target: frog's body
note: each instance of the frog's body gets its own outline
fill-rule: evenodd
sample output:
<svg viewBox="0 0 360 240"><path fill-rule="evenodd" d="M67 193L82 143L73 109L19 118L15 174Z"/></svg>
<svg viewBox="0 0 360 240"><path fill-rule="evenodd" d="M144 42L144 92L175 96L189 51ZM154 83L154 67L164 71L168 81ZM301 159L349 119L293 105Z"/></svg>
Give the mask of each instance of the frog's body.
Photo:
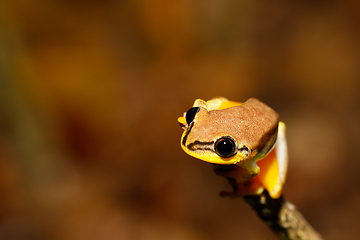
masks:
<svg viewBox="0 0 360 240"><path fill-rule="evenodd" d="M244 103L233 102L221 97L206 101L200 99L196 100L192 108L181 117L178 120L184 130L181 140L181 147L189 155L202 160L216 164L225 165L237 165L232 171L225 172L221 171L216 172L236 181L235 192L229 195L242 196L252 194L261 194L264 188L268 191L271 197L278 198L281 194L282 187L285 181L287 166L287 150L285 136L285 123L279 122L279 118L277 113L266 105L257 100L252 98Z"/></svg>

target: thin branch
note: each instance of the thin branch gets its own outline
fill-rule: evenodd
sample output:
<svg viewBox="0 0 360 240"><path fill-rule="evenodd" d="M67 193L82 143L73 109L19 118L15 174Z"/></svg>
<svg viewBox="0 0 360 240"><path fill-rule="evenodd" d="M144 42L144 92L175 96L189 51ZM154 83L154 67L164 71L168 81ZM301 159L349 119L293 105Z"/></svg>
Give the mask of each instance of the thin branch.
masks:
<svg viewBox="0 0 360 240"><path fill-rule="evenodd" d="M281 240L323 240L319 233L311 226L291 202L287 201L283 196L277 199L272 199L266 190L260 195L252 195L243 197L246 203L247 203L256 211L258 215L277 235ZM231 171L231 166L219 165L215 165L215 170L218 175L222 171L227 172ZM229 179L232 186L236 189L236 183L233 179ZM236 198L236 195L232 196Z"/></svg>
<svg viewBox="0 0 360 240"><path fill-rule="evenodd" d="M245 196L244 199L257 213L260 218L277 234L280 239L285 240L319 240L323 239L319 234L306 220L302 215L291 202L287 201L283 196L277 199L272 199L266 190L261 195L257 196Z"/></svg>

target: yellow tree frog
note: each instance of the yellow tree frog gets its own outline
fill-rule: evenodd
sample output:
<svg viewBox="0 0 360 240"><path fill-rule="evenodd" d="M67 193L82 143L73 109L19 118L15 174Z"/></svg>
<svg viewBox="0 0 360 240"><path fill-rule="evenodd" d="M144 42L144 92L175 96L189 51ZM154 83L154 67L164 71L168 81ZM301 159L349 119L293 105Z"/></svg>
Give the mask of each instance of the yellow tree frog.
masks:
<svg viewBox="0 0 360 240"><path fill-rule="evenodd" d="M266 189L272 198L279 198L286 178L288 160L285 133L285 124L279 121L279 117L277 113L265 104L254 98L251 98L244 103L234 102L222 97L218 97L207 101L197 99L194 104L183 116L177 119L184 131L181 138L181 146L184 151L191 156L216 165L231 165L231 171L219 171L215 168L218 174L226 177L232 180L234 188L234 192L225 193L222 195L233 196L260 195Z"/></svg>

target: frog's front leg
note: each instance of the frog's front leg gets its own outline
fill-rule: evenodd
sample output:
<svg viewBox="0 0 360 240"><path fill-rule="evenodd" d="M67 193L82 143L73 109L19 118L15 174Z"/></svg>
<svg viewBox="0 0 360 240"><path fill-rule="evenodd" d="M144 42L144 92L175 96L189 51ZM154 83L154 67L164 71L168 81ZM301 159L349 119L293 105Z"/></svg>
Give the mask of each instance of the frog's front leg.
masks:
<svg viewBox="0 0 360 240"><path fill-rule="evenodd" d="M261 182L257 179L256 175L252 174L246 169L236 165L215 165L215 169L216 174L227 178L234 191L232 192L223 191L219 194L224 197L242 197L248 195L258 195L262 193L264 189Z"/></svg>

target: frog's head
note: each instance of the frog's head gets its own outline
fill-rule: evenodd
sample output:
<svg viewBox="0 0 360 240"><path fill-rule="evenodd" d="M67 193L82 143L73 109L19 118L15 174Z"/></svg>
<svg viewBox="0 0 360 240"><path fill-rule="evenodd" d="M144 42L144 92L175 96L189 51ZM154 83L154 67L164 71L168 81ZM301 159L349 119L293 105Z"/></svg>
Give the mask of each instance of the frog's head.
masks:
<svg viewBox="0 0 360 240"><path fill-rule="evenodd" d="M234 164L247 165L251 162L251 166L247 166L253 169L257 167L255 161L263 158L273 147L276 141L279 119L278 114L266 105L257 100L252 98L244 103L239 103L230 101L224 98L215 98L206 102L200 99L196 100L193 107L188 110L184 115L178 119L179 122L184 131L181 138L181 146L184 151L190 155L201 160L217 164ZM254 161L245 161L252 158Z"/></svg>

